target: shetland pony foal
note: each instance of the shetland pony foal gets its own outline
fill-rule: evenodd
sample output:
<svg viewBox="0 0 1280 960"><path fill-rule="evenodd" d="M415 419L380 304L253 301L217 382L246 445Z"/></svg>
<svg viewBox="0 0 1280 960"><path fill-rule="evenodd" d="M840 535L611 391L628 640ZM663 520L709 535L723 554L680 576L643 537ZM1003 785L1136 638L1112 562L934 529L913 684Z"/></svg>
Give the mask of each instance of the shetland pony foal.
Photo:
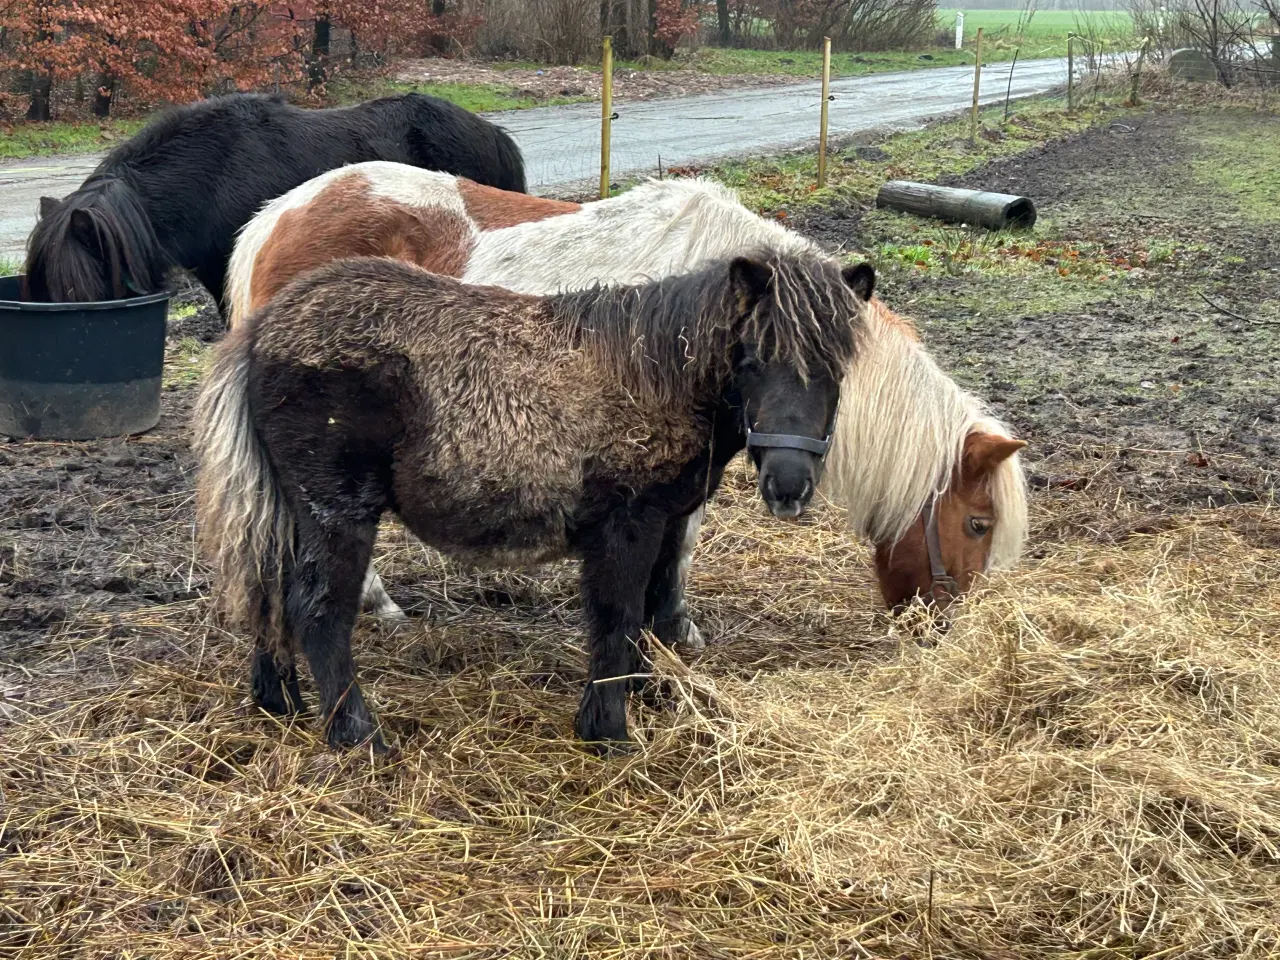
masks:
<svg viewBox="0 0 1280 960"><path fill-rule="evenodd" d="M582 591L590 637L590 671L575 725L581 738L607 746L628 740L624 699L644 624L667 615L680 584L679 556L688 518L716 487L728 460L747 445L758 461L762 496L776 517L799 516L816 487L836 411L842 372L849 366L874 274L866 264L842 270L825 259L766 254L711 264L700 271L635 287L598 288L543 298L460 283L400 262L374 258L336 261L295 281L225 340L197 405L196 441L201 461L197 511L201 533L216 557L218 598L228 611L247 619L256 641L252 687L262 707L282 714L302 708L291 644L295 639L310 663L333 746L382 741L355 678L350 639L380 516L391 509L419 539L447 554L473 562L536 563L574 554L583 558Z"/></svg>

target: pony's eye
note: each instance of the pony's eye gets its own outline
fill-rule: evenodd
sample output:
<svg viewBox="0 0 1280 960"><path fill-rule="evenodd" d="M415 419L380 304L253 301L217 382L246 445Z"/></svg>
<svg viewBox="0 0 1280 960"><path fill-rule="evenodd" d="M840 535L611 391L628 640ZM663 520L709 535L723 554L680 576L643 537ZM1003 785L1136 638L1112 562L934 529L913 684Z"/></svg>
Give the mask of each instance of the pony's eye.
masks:
<svg viewBox="0 0 1280 960"><path fill-rule="evenodd" d="M970 517L968 520L968 531L971 536L978 538L984 537L991 529L993 525L992 519L981 517Z"/></svg>

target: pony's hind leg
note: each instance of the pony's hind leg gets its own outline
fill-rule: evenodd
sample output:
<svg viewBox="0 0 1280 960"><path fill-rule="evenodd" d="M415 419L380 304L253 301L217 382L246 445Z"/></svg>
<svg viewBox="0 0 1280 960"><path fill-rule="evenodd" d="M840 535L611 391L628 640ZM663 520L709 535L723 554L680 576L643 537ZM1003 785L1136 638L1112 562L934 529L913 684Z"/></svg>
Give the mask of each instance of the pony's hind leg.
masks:
<svg viewBox="0 0 1280 960"><path fill-rule="evenodd" d="M389 597L379 576L371 563L366 571L362 588L362 608L378 617L397 622L407 622L409 618L402 609Z"/></svg>
<svg viewBox="0 0 1280 960"><path fill-rule="evenodd" d="M376 530L376 522L359 524L337 521L321 525L303 510L296 517L295 557L286 587L286 619L306 657L318 690L329 744L337 749L369 742L379 753L387 749L358 685L351 648L351 636L359 610L361 592L358 574L369 567Z"/></svg>
<svg viewBox="0 0 1280 960"><path fill-rule="evenodd" d="M693 653L703 650L706 644L696 625L689 616L684 596L687 577L705 510L705 504L685 517L674 517L667 522L661 547L651 575L646 593L645 620L651 623L655 636L665 645Z"/></svg>
<svg viewBox="0 0 1280 960"><path fill-rule="evenodd" d="M629 741L626 717L627 678L636 672L639 662L638 649L645 610L645 591L666 530L666 517L654 511L633 512L620 509L583 537L582 590L591 646L588 679L575 724L578 735L605 753L619 749Z"/></svg>

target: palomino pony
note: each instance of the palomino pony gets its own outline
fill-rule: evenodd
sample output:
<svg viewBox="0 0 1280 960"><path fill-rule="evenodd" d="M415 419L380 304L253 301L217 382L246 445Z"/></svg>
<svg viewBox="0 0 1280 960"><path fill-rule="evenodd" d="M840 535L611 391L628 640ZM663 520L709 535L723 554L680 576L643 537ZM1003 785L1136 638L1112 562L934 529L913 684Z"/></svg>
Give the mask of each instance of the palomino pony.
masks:
<svg viewBox="0 0 1280 960"><path fill-rule="evenodd" d="M305 653L318 687L331 746L368 743L385 750L356 679L350 641L380 516L389 509L423 542L468 562L538 563L574 554L583 557L582 592L590 636L590 671L575 725L580 738L607 748L628 741L625 700L644 626L671 610L687 521L718 485L726 463L746 445L758 459L763 499L777 517L797 517L813 495L839 401L841 377L851 366L873 273L868 265L840 269L829 259L762 252L638 286L595 288L543 298L466 285L388 258L343 259L297 279L222 342L196 408L195 427L199 455L198 524L218 568L216 588L222 608L248 622L256 643L252 691L262 707L285 714L301 708L292 643Z"/></svg>
<svg viewBox="0 0 1280 960"><path fill-rule="evenodd" d="M448 176L387 163L370 163L332 171L270 203L242 232L232 257L228 279L228 309L233 326L261 306L294 277L337 257L378 254L408 260L440 273L535 294L607 283L631 283L693 270L712 260L759 248L791 254L819 253L811 241L746 209L726 187L700 180L649 181L617 197L580 205L507 193ZM875 372L863 365L846 377L842 410L836 430L845 467L826 476L824 491L848 507L854 530L875 542L880 589L887 604L896 608L915 596L940 601L968 590L978 572L1015 563L1026 533L1026 498L1017 450L1023 444L930 361L911 328L876 301L875 319L884 320ZM674 620L654 630L662 641L698 650L703 641L681 602ZM386 617L403 617L370 566L366 579L365 605ZM702 513L693 513L682 544L685 568L696 543ZM874 472L861 475L854 466L874 456ZM897 399L896 406L879 402L884 395Z"/></svg>
<svg viewBox="0 0 1280 960"><path fill-rule="evenodd" d="M500 128L446 101L412 92L335 110L297 109L277 97L241 94L198 102L171 110L109 153L79 189L63 200L42 198L39 221L30 238L26 269L27 298L40 301L86 301L111 299L160 290L170 267L190 268L221 305L226 267L235 235L265 203L327 170L347 164L378 159L448 171L513 192L526 189L522 158L514 141Z"/></svg>

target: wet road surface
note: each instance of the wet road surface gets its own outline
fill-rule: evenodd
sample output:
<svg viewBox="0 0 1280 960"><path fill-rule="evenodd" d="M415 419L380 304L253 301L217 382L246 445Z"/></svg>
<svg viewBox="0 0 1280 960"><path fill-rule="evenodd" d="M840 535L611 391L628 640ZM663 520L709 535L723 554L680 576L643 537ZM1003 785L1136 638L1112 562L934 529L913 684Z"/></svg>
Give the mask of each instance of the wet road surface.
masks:
<svg viewBox="0 0 1280 960"><path fill-rule="evenodd" d="M613 122L611 168L614 178L657 170L659 157L664 168L743 154L767 154L817 141L821 86L814 82L672 99L614 103L619 118ZM957 67L833 80L828 129L834 137L875 129L899 129L915 126L930 118L966 108L972 100L973 68ZM543 193L599 180L600 104L585 103L487 115L511 132L524 152L529 182L534 192ZM100 154L22 160L0 164L0 256L20 258L42 194L61 197L75 189L101 160ZM1066 60L1050 59L1019 62L1013 79L1012 96L1021 97L1045 92L1066 82ZM1008 63L983 68L982 102L1000 102L1007 92Z"/></svg>

